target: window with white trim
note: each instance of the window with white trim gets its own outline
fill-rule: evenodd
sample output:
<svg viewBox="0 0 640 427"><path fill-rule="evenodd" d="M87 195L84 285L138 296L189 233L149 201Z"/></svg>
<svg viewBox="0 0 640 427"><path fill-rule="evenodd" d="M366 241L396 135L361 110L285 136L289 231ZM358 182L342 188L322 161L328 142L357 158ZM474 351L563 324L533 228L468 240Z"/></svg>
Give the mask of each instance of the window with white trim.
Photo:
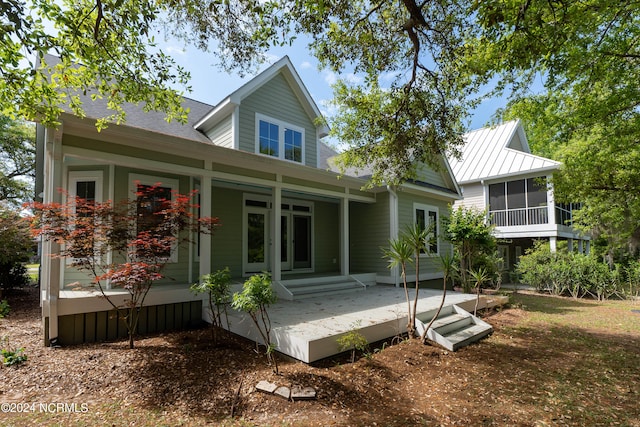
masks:
<svg viewBox="0 0 640 427"><path fill-rule="evenodd" d="M79 198L87 203L102 203L103 171L70 171L68 179L68 192L73 201Z"/></svg>
<svg viewBox="0 0 640 427"><path fill-rule="evenodd" d="M103 202L102 196L103 186L103 171L70 171L68 174L68 181L67 185L70 201L73 205L78 223L74 227L78 226L81 221L84 226L92 226L94 223L90 217L92 212L88 209L82 209L82 205L89 206ZM69 265L73 263L74 259L68 257L65 264ZM81 208L78 210L78 204Z"/></svg>
<svg viewBox="0 0 640 427"><path fill-rule="evenodd" d="M418 203L414 203L413 207L414 215L414 223L423 229L428 229L429 231L425 243L427 250L420 253L423 255L439 255L439 217L438 208L433 206Z"/></svg>
<svg viewBox="0 0 640 427"><path fill-rule="evenodd" d="M164 208L167 201L171 201L175 194L179 189L179 180L166 178L134 174L129 174L129 183L130 197L136 197L136 220L135 229L136 233L155 227L161 219L156 213ZM168 249L166 254L169 262L178 262L178 249L176 244L173 248ZM150 189L153 188L153 192L146 191L144 196L137 194L141 191Z"/></svg>
<svg viewBox="0 0 640 427"><path fill-rule="evenodd" d="M256 114L256 152L262 154L286 160L303 163L304 155L304 146L305 132L304 128L292 125L260 114Z"/></svg>

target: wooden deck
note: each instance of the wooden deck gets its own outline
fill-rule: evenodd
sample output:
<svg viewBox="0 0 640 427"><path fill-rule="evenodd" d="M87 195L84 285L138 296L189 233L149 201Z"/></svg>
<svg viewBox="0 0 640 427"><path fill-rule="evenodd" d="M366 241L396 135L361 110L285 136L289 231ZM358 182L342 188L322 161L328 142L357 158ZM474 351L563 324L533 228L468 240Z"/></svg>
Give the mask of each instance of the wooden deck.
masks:
<svg viewBox="0 0 640 427"><path fill-rule="evenodd" d="M407 306L403 289L385 285L375 285L362 290L332 295L325 295L292 301L282 300L269 308L269 313L272 323L272 339L278 351L307 363L322 359L339 353L337 338L352 329L358 329L370 343L398 335L406 331L406 318ZM260 341L258 334L250 318L233 311L230 318L230 330L249 339ZM422 289L420 293L418 303L418 315L436 309L441 302L441 291ZM475 295L448 292L445 305L460 305L472 310L475 302Z"/></svg>

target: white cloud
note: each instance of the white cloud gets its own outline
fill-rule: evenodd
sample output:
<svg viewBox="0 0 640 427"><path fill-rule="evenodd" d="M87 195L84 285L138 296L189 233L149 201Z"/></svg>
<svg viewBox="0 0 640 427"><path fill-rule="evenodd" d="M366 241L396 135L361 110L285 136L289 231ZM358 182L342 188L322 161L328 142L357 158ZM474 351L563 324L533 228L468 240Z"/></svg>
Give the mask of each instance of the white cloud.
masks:
<svg viewBox="0 0 640 427"><path fill-rule="evenodd" d="M166 52L170 54L175 54L184 55L186 54L186 50L184 48L180 48L173 46L169 46L166 48Z"/></svg>
<svg viewBox="0 0 640 427"><path fill-rule="evenodd" d="M337 77L335 73L331 71L323 71L324 77L325 82L330 85L332 85L336 83L337 81Z"/></svg>
<svg viewBox="0 0 640 427"><path fill-rule="evenodd" d="M350 84L356 85L362 83L363 79L362 77L358 75L353 73L341 74L339 75L331 71L323 71L324 79L327 84L332 85L336 83L340 79Z"/></svg>
<svg viewBox="0 0 640 427"><path fill-rule="evenodd" d="M304 61L300 64L300 68L301 70L305 69L309 69L312 68L312 64L308 61Z"/></svg>

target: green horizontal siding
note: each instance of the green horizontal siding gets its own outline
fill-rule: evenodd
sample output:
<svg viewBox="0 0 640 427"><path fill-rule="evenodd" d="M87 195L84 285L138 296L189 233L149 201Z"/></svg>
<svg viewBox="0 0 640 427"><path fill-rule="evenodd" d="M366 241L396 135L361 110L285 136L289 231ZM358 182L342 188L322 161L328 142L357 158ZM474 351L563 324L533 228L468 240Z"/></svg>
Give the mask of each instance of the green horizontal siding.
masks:
<svg viewBox="0 0 640 427"><path fill-rule="evenodd" d="M255 152L256 142L256 126L255 122L256 112L273 118L305 129L305 155L304 164L313 167L317 166L316 128L312 120L306 113L301 103L284 77L279 73L268 82L242 101L240 106L239 127L239 134L240 138L239 145L241 150Z"/></svg>
<svg viewBox="0 0 640 427"><path fill-rule="evenodd" d="M375 204L370 204L351 202L349 207L350 215L349 223L350 227L350 269L351 273L372 272L383 275L389 274L385 261L382 257L382 247L386 247L390 236L389 199L388 193L379 193Z"/></svg>

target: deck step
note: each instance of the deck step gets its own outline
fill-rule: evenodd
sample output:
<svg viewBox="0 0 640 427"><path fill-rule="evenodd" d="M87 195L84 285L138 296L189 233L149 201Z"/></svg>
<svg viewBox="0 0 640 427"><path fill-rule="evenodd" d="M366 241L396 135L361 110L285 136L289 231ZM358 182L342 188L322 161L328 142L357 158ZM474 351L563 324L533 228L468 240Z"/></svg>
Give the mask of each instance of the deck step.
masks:
<svg viewBox="0 0 640 427"><path fill-rule="evenodd" d="M316 297L324 295L330 295L363 290L368 286L375 284L374 275L361 274L352 276L333 276L290 279L279 281L280 297L291 300L295 299Z"/></svg>
<svg viewBox="0 0 640 427"><path fill-rule="evenodd" d="M492 327L487 324L471 324L466 327L444 336L446 340L452 343L450 350L455 351L458 349L477 341L487 336L493 332Z"/></svg>
<svg viewBox="0 0 640 427"><path fill-rule="evenodd" d="M336 291L349 290L363 290L364 288L356 282L337 282L339 283L322 284L307 286L299 286L292 288L288 288L293 294L295 296L305 295L317 293L332 293Z"/></svg>
<svg viewBox="0 0 640 427"><path fill-rule="evenodd" d="M456 351L456 350L481 339L485 337L493 332L492 326L468 312L455 305L453 305L446 313L440 313L427 332L427 337L431 340L441 345L451 351ZM432 313L426 320L424 315L416 321L416 326L418 333L422 334L424 330L435 313Z"/></svg>

